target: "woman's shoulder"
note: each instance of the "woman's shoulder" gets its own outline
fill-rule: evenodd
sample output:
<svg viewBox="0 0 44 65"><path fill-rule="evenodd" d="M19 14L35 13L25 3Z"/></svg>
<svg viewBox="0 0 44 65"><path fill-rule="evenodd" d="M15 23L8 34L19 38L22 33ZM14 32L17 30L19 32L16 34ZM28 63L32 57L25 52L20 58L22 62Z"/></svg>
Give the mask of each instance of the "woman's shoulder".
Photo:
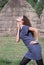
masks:
<svg viewBox="0 0 44 65"><path fill-rule="evenodd" d="M26 29L30 27L29 25L25 25L24 28L26 28Z"/></svg>
<svg viewBox="0 0 44 65"><path fill-rule="evenodd" d="M24 25L22 28L23 32L24 31L28 30L30 26L28 25Z"/></svg>
<svg viewBox="0 0 44 65"><path fill-rule="evenodd" d="M23 30L24 31L30 27L27 25L23 25L22 29L19 30L22 31Z"/></svg>
<svg viewBox="0 0 44 65"><path fill-rule="evenodd" d="M28 25L24 25L24 27L31 27Z"/></svg>

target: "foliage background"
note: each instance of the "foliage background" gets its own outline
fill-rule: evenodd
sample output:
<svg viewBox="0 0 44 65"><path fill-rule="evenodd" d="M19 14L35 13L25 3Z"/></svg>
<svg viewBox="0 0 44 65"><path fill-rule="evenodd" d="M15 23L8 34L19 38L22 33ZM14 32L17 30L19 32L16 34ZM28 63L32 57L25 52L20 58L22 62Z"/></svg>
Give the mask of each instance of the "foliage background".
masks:
<svg viewBox="0 0 44 65"><path fill-rule="evenodd" d="M40 16L44 7L44 0L38 0L40 1L36 0L27 0L32 6L36 11L36 12L38 15L39 16Z"/></svg>

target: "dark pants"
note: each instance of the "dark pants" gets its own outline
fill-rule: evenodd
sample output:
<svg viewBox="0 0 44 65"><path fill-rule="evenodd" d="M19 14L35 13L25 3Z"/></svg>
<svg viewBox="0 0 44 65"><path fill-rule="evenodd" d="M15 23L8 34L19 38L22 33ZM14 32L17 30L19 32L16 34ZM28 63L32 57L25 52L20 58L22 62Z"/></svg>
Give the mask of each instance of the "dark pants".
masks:
<svg viewBox="0 0 44 65"><path fill-rule="evenodd" d="M25 65L30 61L32 60L24 57L23 56L22 62L21 60L20 65ZM43 60L41 58L40 60L36 60L37 65L43 65Z"/></svg>

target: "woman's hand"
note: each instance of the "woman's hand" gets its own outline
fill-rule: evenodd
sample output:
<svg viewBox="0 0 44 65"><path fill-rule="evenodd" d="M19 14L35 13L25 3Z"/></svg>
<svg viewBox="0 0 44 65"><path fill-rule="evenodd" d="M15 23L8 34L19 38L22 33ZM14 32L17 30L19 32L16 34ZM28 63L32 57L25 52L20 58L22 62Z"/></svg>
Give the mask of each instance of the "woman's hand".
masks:
<svg viewBox="0 0 44 65"><path fill-rule="evenodd" d="M17 21L17 27L20 28L20 25Z"/></svg>
<svg viewBox="0 0 44 65"><path fill-rule="evenodd" d="M31 41L30 43L31 45L34 44L38 43L38 41Z"/></svg>
<svg viewBox="0 0 44 65"><path fill-rule="evenodd" d="M17 22L17 26L19 29L19 24Z"/></svg>

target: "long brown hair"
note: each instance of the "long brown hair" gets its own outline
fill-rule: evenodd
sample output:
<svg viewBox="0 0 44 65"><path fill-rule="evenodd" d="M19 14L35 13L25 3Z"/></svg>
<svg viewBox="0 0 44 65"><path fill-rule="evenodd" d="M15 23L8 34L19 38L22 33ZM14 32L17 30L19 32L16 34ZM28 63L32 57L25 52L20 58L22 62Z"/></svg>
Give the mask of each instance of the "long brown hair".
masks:
<svg viewBox="0 0 44 65"><path fill-rule="evenodd" d="M32 26L29 19L24 15L22 20L25 21L23 23L24 25L28 25L29 27L33 27ZM30 31L28 31L32 33L32 34L34 38L34 32Z"/></svg>
<svg viewBox="0 0 44 65"><path fill-rule="evenodd" d="M24 21L23 24L25 25L32 26L29 19L24 15L22 20Z"/></svg>

